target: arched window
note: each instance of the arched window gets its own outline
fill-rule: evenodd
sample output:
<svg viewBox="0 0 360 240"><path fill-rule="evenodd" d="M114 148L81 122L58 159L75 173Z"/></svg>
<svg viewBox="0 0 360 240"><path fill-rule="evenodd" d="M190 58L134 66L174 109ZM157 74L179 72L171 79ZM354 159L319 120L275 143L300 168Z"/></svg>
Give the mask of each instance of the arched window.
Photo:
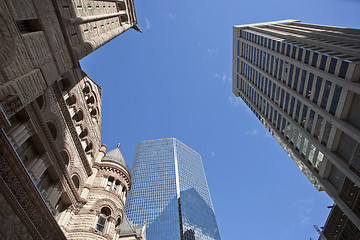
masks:
<svg viewBox="0 0 360 240"><path fill-rule="evenodd" d="M70 106L76 103L76 97L73 95L69 96L66 100L66 104L69 106Z"/></svg>
<svg viewBox="0 0 360 240"><path fill-rule="evenodd" d="M72 118L74 121L79 122L82 120L83 120L83 114L82 110L79 110Z"/></svg>
<svg viewBox="0 0 360 240"><path fill-rule="evenodd" d="M80 183L79 179L77 175L73 175L72 178L72 180L77 190L79 190L79 187Z"/></svg>
<svg viewBox="0 0 360 240"><path fill-rule="evenodd" d="M79 135L80 138L83 138L87 136L88 135L88 131L85 127L85 129L83 129L81 133Z"/></svg>
<svg viewBox="0 0 360 240"><path fill-rule="evenodd" d="M68 166L69 162L69 156L67 152L65 151L67 150L62 149L60 152L60 154L65 163L66 166Z"/></svg>
<svg viewBox="0 0 360 240"><path fill-rule="evenodd" d="M114 180L114 178L113 177L109 177L107 182L106 189L107 190L111 191L109 190L112 189L113 184Z"/></svg>
<svg viewBox="0 0 360 240"><path fill-rule="evenodd" d="M86 146L85 151L86 152L90 151L93 147L92 142L91 142Z"/></svg>
<svg viewBox="0 0 360 240"><path fill-rule="evenodd" d="M103 229L104 230L107 218L111 215L111 212L109 208L105 207L104 206L101 210L100 214L97 221L96 227L96 231L101 232L99 233L103 233Z"/></svg>

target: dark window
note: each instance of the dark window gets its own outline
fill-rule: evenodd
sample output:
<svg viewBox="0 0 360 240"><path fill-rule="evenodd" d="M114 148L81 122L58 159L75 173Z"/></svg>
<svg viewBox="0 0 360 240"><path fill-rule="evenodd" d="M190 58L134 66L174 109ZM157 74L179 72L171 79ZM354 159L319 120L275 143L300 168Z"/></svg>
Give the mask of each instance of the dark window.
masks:
<svg viewBox="0 0 360 240"><path fill-rule="evenodd" d="M321 58L320 67L318 67L322 70L324 70L326 66L327 56L328 58L328 56L324 54L324 56L323 54Z"/></svg>
<svg viewBox="0 0 360 240"><path fill-rule="evenodd" d="M285 49L286 45L287 44L283 43L282 42L281 53L284 54Z"/></svg>
<svg viewBox="0 0 360 240"><path fill-rule="evenodd" d="M96 226L96 231L100 232L102 233L105 227L105 224L107 219L110 215L111 213L109 208L105 207L101 209L101 212L98 218L98 220Z"/></svg>
<svg viewBox="0 0 360 240"><path fill-rule="evenodd" d="M293 114L293 113L295 102L295 97L292 97L291 100L289 114L291 117Z"/></svg>
<svg viewBox="0 0 360 240"><path fill-rule="evenodd" d="M300 68L298 67L296 67L295 75L294 80L294 84L293 89L296 90L297 88L299 75L300 73Z"/></svg>
<svg viewBox="0 0 360 240"><path fill-rule="evenodd" d="M273 122L276 123L277 117L277 110L274 109L274 117Z"/></svg>
<svg viewBox="0 0 360 240"><path fill-rule="evenodd" d="M261 35L261 45L263 45L264 36L263 38Z"/></svg>
<svg viewBox="0 0 360 240"><path fill-rule="evenodd" d="M295 59L296 55L296 53L297 47L295 46L293 46L292 57L293 58Z"/></svg>
<svg viewBox="0 0 360 240"><path fill-rule="evenodd" d="M276 41L274 39L272 42L272 50L275 51Z"/></svg>
<svg viewBox="0 0 360 240"><path fill-rule="evenodd" d="M281 42L277 41L277 52L280 52L280 43Z"/></svg>
<svg viewBox="0 0 360 240"><path fill-rule="evenodd" d="M311 65L315 67L316 67L318 58L318 53L317 52L313 52L313 56Z"/></svg>
<svg viewBox="0 0 360 240"><path fill-rule="evenodd" d="M271 105L270 110L270 115L269 119L272 120L273 108Z"/></svg>
<svg viewBox="0 0 360 240"><path fill-rule="evenodd" d="M238 39L237 44L237 55L240 56L240 42Z"/></svg>
<svg viewBox="0 0 360 240"><path fill-rule="evenodd" d="M280 81L282 77L283 63L285 61L281 60L280 59L279 73L278 79L279 77Z"/></svg>
<svg viewBox="0 0 360 240"><path fill-rule="evenodd" d="M270 74L274 73L273 72L274 56L271 56L271 61Z"/></svg>
<svg viewBox="0 0 360 240"><path fill-rule="evenodd" d="M302 76L300 81L299 92L301 94L303 94L305 84L306 74L307 76L307 71L305 70L302 71Z"/></svg>
<svg viewBox="0 0 360 240"><path fill-rule="evenodd" d="M269 80L268 94L269 98L270 96L271 88L272 84L273 83Z"/></svg>
<svg viewBox="0 0 360 240"><path fill-rule="evenodd" d="M309 77L308 83L305 95L306 98L310 98L311 94L312 87L313 83L314 75L315 74L311 73L310 72Z"/></svg>
<svg viewBox="0 0 360 240"><path fill-rule="evenodd" d="M275 94L276 84L275 83L271 84L273 85L272 92L272 100L274 100Z"/></svg>
<svg viewBox="0 0 360 240"><path fill-rule="evenodd" d="M295 116L295 121L298 121L300 112L301 104L301 103L298 99L297 102Z"/></svg>
<svg viewBox="0 0 360 240"><path fill-rule="evenodd" d="M341 64L340 70L339 73L339 77L344 78L346 77L347 72L349 65L349 61L345 60L343 60Z"/></svg>
<svg viewBox="0 0 360 240"><path fill-rule="evenodd" d="M277 74L278 70L277 72L279 59L277 57L275 61L275 65L274 74L275 78L277 78Z"/></svg>
<svg viewBox="0 0 360 240"><path fill-rule="evenodd" d="M280 126L282 118L281 114L279 112L277 123L277 129L280 130Z"/></svg>
<svg viewBox="0 0 360 240"><path fill-rule="evenodd" d="M301 121L300 123L303 127L304 125L306 120L307 110L308 112L308 107L305 105L304 104L301 118Z"/></svg>
<svg viewBox="0 0 360 240"><path fill-rule="evenodd" d="M300 61L302 60L303 48L300 47L299 50L297 59Z"/></svg>
<svg viewBox="0 0 360 240"><path fill-rule="evenodd" d="M322 82L323 79L320 77L318 77L317 80L315 87L315 91L314 95L313 102L317 103L318 101L319 96L321 88Z"/></svg>
<svg viewBox="0 0 360 240"><path fill-rule="evenodd" d="M334 74L336 66L338 59L333 57L334 58L331 58L329 69L329 71L327 72Z"/></svg>
<svg viewBox="0 0 360 240"><path fill-rule="evenodd" d="M288 86L291 87L292 83L292 78L294 67L295 66L291 64L290 66L289 77L288 82Z"/></svg>
<svg viewBox="0 0 360 240"><path fill-rule="evenodd" d="M283 105L283 104L285 92L282 88L281 93L280 102L280 106L282 109Z"/></svg>
<svg viewBox="0 0 360 240"><path fill-rule="evenodd" d="M280 97L280 87L277 87L276 92L276 100L278 101Z"/></svg>
<svg viewBox="0 0 360 240"><path fill-rule="evenodd" d="M268 80L266 76L265 81L265 85L264 92L267 93L267 88Z"/></svg>
<svg viewBox="0 0 360 240"><path fill-rule="evenodd" d="M287 112L288 107L289 103L290 95L289 93L286 93L285 104L285 110L284 108L285 112Z"/></svg>
<svg viewBox="0 0 360 240"><path fill-rule="evenodd" d="M308 132L311 132L312 127L314 119L315 113L313 110L311 110L309 116L309 118L307 124L307 128Z"/></svg>
<svg viewBox="0 0 360 240"><path fill-rule="evenodd" d="M239 59L238 57L237 62L237 72L240 73L239 71L240 67L239 63L240 65Z"/></svg>
<svg viewBox="0 0 360 240"><path fill-rule="evenodd" d="M42 30L40 22L39 23L38 19L31 19L27 20L20 20L16 21L16 26L17 24L18 29L22 35L23 34L33 32L40 31Z"/></svg>
<svg viewBox="0 0 360 240"><path fill-rule="evenodd" d="M321 102L321 105L320 106L324 108L326 107L328 100L329 95L331 88L331 83L330 81L326 81L324 90Z"/></svg>
<svg viewBox="0 0 360 240"><path fill-rule="evenodd" d="M336 84L334 93L330 108L329 112L333 115L335 115L338 104L342 89L342 87L338 85L337 86Z"/></svg>
<svg viewBox="0 0 360 240"><path fill-rule="evenodd" d="M308 64L310 56L310 51L308 50L306 50L305 53L304 63Z"/></svg>
<svg viewBox="0 0 360 240"><path fill-rule="evenodd" d="M286 56L290 56L290 52L291 46L290 44L287 44L286 52Z"/></svg>

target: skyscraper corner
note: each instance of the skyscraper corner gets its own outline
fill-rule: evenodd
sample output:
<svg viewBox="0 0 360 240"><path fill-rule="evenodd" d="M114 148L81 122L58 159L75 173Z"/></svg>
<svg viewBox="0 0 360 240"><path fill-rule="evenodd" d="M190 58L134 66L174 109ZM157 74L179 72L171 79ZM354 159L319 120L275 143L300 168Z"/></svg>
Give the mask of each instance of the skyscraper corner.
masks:
<svg viewBox="0 0 360 240"><path fill-rule="evenodd" d="M317 189L326 191L336 203L333 217L338 219L327 225L335 234L325 234L328 239L340 239L342 228L352 229L357 234L360 228L360 215L357 210L360 206L359 186L360 180L360 30L348 28L305 23L295 20L285 20L272 22L234 26L233 47L233 76L232 87L233 93L244 101L289 155ZM339 225L341 229L335 229Z"/></svg>

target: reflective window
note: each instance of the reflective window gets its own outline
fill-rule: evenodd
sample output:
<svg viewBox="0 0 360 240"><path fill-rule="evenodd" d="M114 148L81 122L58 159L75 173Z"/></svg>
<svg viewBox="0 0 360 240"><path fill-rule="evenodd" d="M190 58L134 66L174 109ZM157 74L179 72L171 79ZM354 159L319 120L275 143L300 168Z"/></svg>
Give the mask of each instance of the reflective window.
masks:
<svg viewBox="0 0 360 240"><path fill-rule="evenodd" d="M303 127L304 125L306 120L307 110L308 112L308 108L305 104L303 107L302 115L300 121L300 123Z"/></svg>
<svg viewBox="0 0 360 240"><path fill-rule="evenodd" d="M180 228L185 239L186 234L192 232L197 239L220 239L219 233L201 158L199 154L178 140L173 138L167 138L158 140L144 141L139 143L136 148L134 158L131 174L132 178L132 186L125 204L125 212L130 222L135 226L142 226L145 220L147 226L146 233L148 239L180 239Z"/></svg>
<svg viewBox="0 0 360 240"><path fill-rule="evenodd" d="M98 232L102 233L105 227L105 224L107 219L110 215L111 213L109 209L110 208L105 207L103 208L102 208L99 217L98 215L98 220L95 228Z"/></svg>
<svg viewBox="0 0 360 240"><path fill-rule="evenodd" d="M285 106L284 109L286 113L288 108L289 103L290 95L289 93L286 93L285 104Z"/></svg>

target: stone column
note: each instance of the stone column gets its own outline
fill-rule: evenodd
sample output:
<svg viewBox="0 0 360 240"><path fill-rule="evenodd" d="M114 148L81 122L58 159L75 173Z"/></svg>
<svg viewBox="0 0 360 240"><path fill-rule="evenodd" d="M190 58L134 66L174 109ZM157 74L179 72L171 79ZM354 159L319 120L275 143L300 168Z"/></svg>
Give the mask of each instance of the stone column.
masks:
<svg viewBox="0 0 360 240"><path fill-rule="evenodd" d="M39 180L42 175L46 170L47 169L47 165L45 161L43 159L39 159L38 161L39 163L34 165L29 171L29 173L32 177L35 184L38 180Z"/></svg>

